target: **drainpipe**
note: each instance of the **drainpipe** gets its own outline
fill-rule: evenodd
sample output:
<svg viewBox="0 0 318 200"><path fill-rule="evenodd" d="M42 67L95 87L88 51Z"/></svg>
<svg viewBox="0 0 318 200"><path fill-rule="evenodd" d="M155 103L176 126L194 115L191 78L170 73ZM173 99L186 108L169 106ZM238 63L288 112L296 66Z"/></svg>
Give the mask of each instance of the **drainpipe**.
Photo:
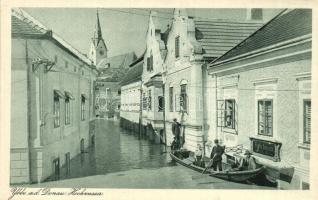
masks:
<svg viewBox="0 0 318 200"><path fill-rule="evenodd" d="M164 138L165 146L165 153L167 150L167 145L166 130L165 115L166 104L165 97L165 84L162 85L163 99L163 105L164 103L163 108L163 120L164 130L164 134L165 140Z"/></svg>
<svg viewBox="0 0 318 200"><path fill-rule="evenodd" d="M32 66L30 66L28 52L28 42L29 41L25 40L25 54L27 69L27 139L28 137L27 145L28 143L27 151L29 159L28 158L29 174L29 181L31 184L32 180L31 159L31 154L30 150L31 144L31 124L32 126L31 117L31 96L30 94L31 90L30 75L32 68Z"/></svg>
<svg viewBox="0 0 318 200"><path fill-rule="evenodd" d="M217 92L218 88L216 87L218 87L217 82L217 74L215 74L215 98L216 106L215 104L216 108L216 119L215 130L216 136L218 139L218 103Z"/></svg>
<svg viewBox="0 0 318 200"><path fill-rule="evenodd" d="M143 94L142 89L142 79L140 82L140 103L139 118L139 137L141 136L142 126L142 106L143 108L142 102L143 98L142 100L142 92Z"/></svg>
<svg viewBox="0 0 318 200"><path fill-rule="evenodd" d="M205 110L205 85L206 87L205 82L205 73L206 65L205 63L201 66L202 74L202 79L201 77L202 82L201 87L202 85L202 135L203 151L204 149L203 153L204 157L206 155L205 142L205 112L204 114Z"/></svg>

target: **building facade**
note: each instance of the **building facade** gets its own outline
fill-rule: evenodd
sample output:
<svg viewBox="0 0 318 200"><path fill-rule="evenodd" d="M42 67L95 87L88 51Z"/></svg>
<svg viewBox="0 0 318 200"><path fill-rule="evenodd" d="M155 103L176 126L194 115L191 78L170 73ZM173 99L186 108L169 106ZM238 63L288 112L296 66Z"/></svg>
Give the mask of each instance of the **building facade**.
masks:
<svg viewBox="0 0 318 200"><path fill-rule="evenodd" d="M167 53L166 41L169 30L169 27L166 31L162 31L160 25L158 17L156 12L151 12L149 22L147 33L146 44L146 49L144 55L144 64L142 78L142 121L143 131L149 138L151 140L157 143L164 142L164 108L163 85L162 75L163 67L163 63Z"/></svg>
<svg viewBox="0 0 318 200"><path fill-rule="evenodd" d="M168 52L164 64L164 69L163 78L165 86L165 119L168 145L172 143L173 137L171 126L174 117L181 125L181 132L184 144L183 147L195 152L198 143L205 146L210 128L207 123L206 101L208 102L206 80L207 76L206 69L207 64L220 56L251 34L264 23L258 20L244 20L238 21L226 19L205 19L192 17L188 16L186 9L175 9L174 13L174 17L167 41L167 46ZM208 152L212 148L207 148Z"/></svg>
<svg viewBox="0 0 318 200"><path fill-rule="evenodd" d="M208 69L210 75L207 82L209 98L208 113L208 122L211 129L208 137L221 139L226 147L233 147L239 145L244 149L250 149L257 162L266 166L266 176L278 182L278 187L284 189L309 189L309 181L310 139L311 126L311 31L311 11L304 9L296 9L294 10L286 10L279 14L239 45L226 53L210 65ZM228 158L233 156L231 150L227 154Z"/></svg>
<svg viewBox="0 0 318 200"><path fill-rule="evenodd" d="M141 134L142 126L141 127L142 121L142 111L141 107L142 101L141 95L142 97L142 79L141 79L143 71L144 57L142 56L136 60L132 64L131 62L130 68L128 72L121 82L121 98L120 121L120 126L128 130Z"/></svg>
<svg viewBox="0 0 318 200"><path fill-rule="evenodd" d="M112 118L119 119L120 103L120 98L121 94L120 87L120 82L127 72L130 64L137 58L134 52L131 52L124 54L111 57L108 56L108 49L102 35L102 31L100 22L99 14L97 10L96 17L96 24L94 33L91 42L91 46L89 52L89 57L93 62L96 66L99 73L98 74L95 86L95 104L96 116L101 117Z"/></svg>
<svg viewBox="0 0 318 200"><path fill-rule="evenodd" d="M70 159L82 152L89 146L90 138L94 134L90 128L90 122L94 120L94 114L93 87L97 72L91 61L37 21L25 12L12 10L12 71L11 115L10 184L41 182L48 179L54 180L70 173Z"/></svg>

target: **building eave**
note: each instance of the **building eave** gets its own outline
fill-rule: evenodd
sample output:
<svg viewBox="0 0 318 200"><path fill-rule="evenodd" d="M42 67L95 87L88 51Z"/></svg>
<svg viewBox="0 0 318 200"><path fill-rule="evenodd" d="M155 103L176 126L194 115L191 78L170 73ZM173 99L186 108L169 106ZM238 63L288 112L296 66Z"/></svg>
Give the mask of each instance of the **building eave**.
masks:
<svg viewBox="0 0 318 200"><path fill-rule="evenodd" d="M277 51L282 50L306 43L311 42L312 40L312 34L308 34L303 36L289 40L273 45L263 48L253 51L225 60L218 62L217 60L208 65L208 69L209 73L215 70L217 70L216 68L220 69L224 66L230 64L247 60L255 57L260 56Z"/></svg>

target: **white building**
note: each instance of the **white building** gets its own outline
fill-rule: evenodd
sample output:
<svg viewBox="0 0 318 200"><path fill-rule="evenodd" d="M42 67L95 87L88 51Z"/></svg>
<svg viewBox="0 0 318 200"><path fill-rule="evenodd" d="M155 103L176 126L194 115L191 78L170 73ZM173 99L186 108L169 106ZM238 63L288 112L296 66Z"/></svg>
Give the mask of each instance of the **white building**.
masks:
<svg viewBox="0 0 318 200"><path fill-rule="evenodd" d="M124 128L135 132L140 134L141 124L141 100L142 82L141 78L143 70L144 57L142 56L130 64L130 68L128 72L121 82L121 98L120 121L120 126Z"/></svg>
<svg viewBox="0 0 318 200"><path fill-rule="evenodd" d="M206 64L217 58L236 45L251 34L264 23L262 21L247 19L249 20L239 20L207 19L188 17L186 9L175 9L172 25L168 35L167 44L168 53L164 63L164 68L165 100L166 104L165 108L166 118L167 143L171 144L173 137L171 130L171 124L174 117L182 124L182 135L185 141L184 147L192 151L196 148L197 144L205 144L208 139L207 132L211 130L207 123L206 101L208 101L206 83Z"/></svg>

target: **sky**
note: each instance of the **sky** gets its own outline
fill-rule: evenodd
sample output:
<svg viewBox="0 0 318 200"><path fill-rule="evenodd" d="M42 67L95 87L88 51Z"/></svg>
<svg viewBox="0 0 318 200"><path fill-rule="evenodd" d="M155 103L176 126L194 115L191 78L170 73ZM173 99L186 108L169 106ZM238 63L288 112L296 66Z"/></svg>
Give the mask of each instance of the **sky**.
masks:
<svg viewBox="0 0 318 200"><path fill-rule="evenodd" d="M109 57L118 55L134 51L137 56L141 55L145 49L146 43L146 34L148 25L150 9L156 11L161 23L162 29L164 31L173 16L173 9L166 8L162 9L156 8L157 9L146 8L142 9L134 8L116 9L102 8L98 8L102 32L102 34L108 49L108 53ZM60 36L74 47L84 54L88 54L90 43L94 33L96 22L96 8L22 8L48 28ZM229 19L242 20L246 18L246 9L187 9L188 15L200 18L215 19ZM273 9L267 9L264 13L264 19L268 20L280 11L279 10Z"/></svg>

